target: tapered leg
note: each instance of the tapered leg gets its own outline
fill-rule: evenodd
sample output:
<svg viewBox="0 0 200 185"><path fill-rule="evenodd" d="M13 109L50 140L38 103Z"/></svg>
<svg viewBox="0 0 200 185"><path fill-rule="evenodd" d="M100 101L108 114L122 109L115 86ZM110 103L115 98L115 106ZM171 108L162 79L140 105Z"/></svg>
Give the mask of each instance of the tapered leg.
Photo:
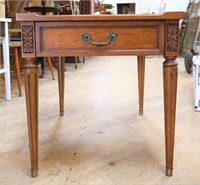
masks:
<svg viewBox="0 0 200 185"><path fill-rule="evenodd" d="M55 80L54 73L52 65L52 62L50 57L47 57L47 62L52 76L53 80Z"/></svg>
<svg viewBox="0 0 200 185"><path fill-rule="evenodd" d="M163 66L164 94L164 102L165 122L165 136L166 156L166 175L168 176L172 176L173 166L173 157L174 145L175 125L176 105L177 82L177 73L178 69L177 67L177 63L174 58L167 58L167 56Z"/></svg>
<svg viewBox="0 0 200 185"><path fill-rule="evenodd" d="M30 149L31 167L32 177L37 177L38 175L38 68L37 64L33 58L29 59L26 59L24 66L24 79L25 89L26 103L27 113L28 123L29 141Z"/></svg>
<svg viewBox="0 0 200 185"><path fill-rule="evenodd" d="M18 85L19 95L20 96L22 96L21 86L20 71L19 55L18 47L15 47L14 50L15 66L16 70L16 76Z"/></svg>
<svg viewBox="0 0 200 185"><path fill-rule="evenodd" d="M58 66L58 81L59 91L59 95L60 111L60 116L63 116L64 114L64 88L65 74L64 76L65 68L65 57L59 57Z"/></svg>
<svg viewBox="0 0 200 185"><path fill-rule="evenodd" d="M139 115L143 115L143 111L144 97L144 85L145 69L145 56L137 56L138 64L138 86L139 102Z"/></svg>

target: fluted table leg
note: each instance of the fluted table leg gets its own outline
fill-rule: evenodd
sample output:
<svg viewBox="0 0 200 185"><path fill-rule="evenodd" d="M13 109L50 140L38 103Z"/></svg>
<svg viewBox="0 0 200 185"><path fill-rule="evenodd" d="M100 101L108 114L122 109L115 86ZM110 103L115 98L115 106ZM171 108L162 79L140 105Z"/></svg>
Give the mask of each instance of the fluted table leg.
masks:
<svg viewBox="0 0 200 185"><path fill-rule="evenodd" d="M166 175L168 176L172 176L173 166L173 157L174 145L175 125L176 105L177 82L177 72L178 74L177 62L175 61L175 57L166 57L166 59L164 63L163 64L163 70L164 90L164 102L165 122L165 137L166 157Z"/></svg>
<svg viewBox="0 0 200 185"><path fill-rule="evenodd" d="M32 177L37 177L38 175L38 68L37 63L36 63L34 58L30 58L32 59L26 59L24 66L24 81L25 87L26 105L27 111L28 125L29 139L30 151L31 167Z"/></svg>

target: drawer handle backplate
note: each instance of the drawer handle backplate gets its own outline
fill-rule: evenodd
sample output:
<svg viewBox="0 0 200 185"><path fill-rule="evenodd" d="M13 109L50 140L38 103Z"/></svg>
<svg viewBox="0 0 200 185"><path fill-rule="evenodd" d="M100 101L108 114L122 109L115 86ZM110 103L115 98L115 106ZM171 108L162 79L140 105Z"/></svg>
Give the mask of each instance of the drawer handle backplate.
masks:
<svg viewBox="0 0 200 185"><path fill-rule="evenodd" d="M97 46L105 46L111 43L112 44L116 44L117 40L117 33L115 33L111 32L110 34L109 32L109 40L106 42L98 42L92 41L91 35L88 33L83 33L82 36L83 41L85 45L88 45L90 43Z"/></svg>

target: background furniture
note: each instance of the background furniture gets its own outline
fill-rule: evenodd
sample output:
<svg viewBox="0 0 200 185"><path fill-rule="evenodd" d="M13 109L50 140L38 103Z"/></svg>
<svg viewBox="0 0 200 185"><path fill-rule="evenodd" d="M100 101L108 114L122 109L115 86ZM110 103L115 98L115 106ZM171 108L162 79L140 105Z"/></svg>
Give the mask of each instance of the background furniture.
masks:
<svg viewBox="0 0 200 185"><path fill-rule="evenodd" d="M77 5L79 8L78 12L72 11L73 7L72 6L71 8L70 0L69 1L57 0L53 2L56 7L62 7L62 12L61 10L60 14L65 15L81 14L82 15L88 14L92 14L92 0L83 0L77 1ZM73 4L71 5L73 6Z"/></svg>
<svg viewBox="0 0 200 185"><path fill-rule="evenodd" d="M20 33L21 31L20 23L16 21L16 13L18 13L27 12L23 9L26 7L33 7L32 10L41 12L42 10L42 13L44 9L40 6L42 2L44 5L48 6L48 10L44 10L46 11L51 12L58 11L57 8L51 7L52 5L52 1L50 0L44 0L46 1L40 0L36 1L32 0L28 1L17 1L7 0L6 3L6 17L8 17L12 19L12 23L10 24L9 25L9 30L11 33L11 39L12 37L12 33L17 31L18 30L17 32ZM19 50L20 49L19 44L21 42L15 43L17 42L12 42L10 43L10 47L13 51L14 55L14 60L16 67L16 74L18 83L19 95L21 95L21 91L20 72L20 59L22 59L18 56L17 55L17 50ZM55 79L52 65L51 60L52 59L48 58L43 60L47 61L48 66L52 75L52 79ZM39 76L42 77L44 76L44 62L45 61L41 60L42 74ZM16 65L17 60L19 61L19 65ZM21 37L20 34L19 35L19 37Z"/></svg>
<svg viewBox="0 0 200 185"><path fill-rule="evenodd" d="M9 41L8 26L8 22L11 22L11 19L5 18L0 18L0 37L2 37L3 53L3 65L5 65L1 68L0 69L0 74L5 74L5 80L6 96L6 100L11 100L11 92L10 75L10 65L9 48Z"/></svg>
<svg viewBox="0 0 200 185"><path fill-rule="evenodd" d="M46 15L46 13L52 13L57 14L59 13L61 9L58 7L46 6L46 0L41 0L41 6L32 6L24 7L24 10L31 12L35 12L43 15ZM36 60L41 62L42 74L41 73L40 78L43 78L45 74L44 66L44 62L47 61L48 66L52 75L53 80L55 79L54 74L53 68L52 66L52 62L50 57L44 58L45 57L41 57L37 58L38 59Z"/></svg>
<svg viewBox="0 0 200 185"><path fill-rule="evenodd" d="M16 75L18 87L19 92L19 96L22 96L21 83L20 72L21 50L21 29L9 29L9 33L10 39L9 46L11 50L12 48L13 52L13 60L14 62Z"/></svg>
<svg viewBox="0 0 200 185"><path fill-rule="evenodd" d="M14 56L15 69L16 73L17 83L18 84L19 96L22 96L21 84L20 73L20 64L21 56L20 58L21 46L21 42L10 42L9 45L10 48L13 48Z"/></svg>
<svg viewBox="0 0 200 185"><path fill-rule="evenodd" d="M93 6L92 0L80 0L76 2L73 4L69 3L71 2L69 1L56 0L54 3L55 7L59 7L62 8L62 11L59 12L59 15L67 15L80 14L82 15L93 14L93 10L94 11L92 6ZM74 57L66 57L66 62L69 63L75 63L75 69L77 69L77 64L80 60L80 58L76 56ZM85 58L83 55L83 63L85 63ZM80 10L76 11L74 11L78 8ZM74 5L78 7L74 8ZM72 10L73 9L75 10Z"/></svg>

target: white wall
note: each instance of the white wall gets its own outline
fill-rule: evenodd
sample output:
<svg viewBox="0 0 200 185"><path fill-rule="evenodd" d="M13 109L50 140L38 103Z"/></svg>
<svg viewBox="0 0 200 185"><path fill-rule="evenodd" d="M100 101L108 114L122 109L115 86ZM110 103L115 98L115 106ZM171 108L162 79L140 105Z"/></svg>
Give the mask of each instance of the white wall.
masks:
<svg viewBox="0 0 200 185"><path fill-rule="evenodd" d="M5 16L5 0L0 0L0 18L4 18Z"/></svg>
<svg viewBox="0 0 200 185"><path fill-rule="evenodd" d="M161 1L163 0L104 0L103 2L107 4L111 4L115 7L114 10L115 15L117 12L117 3L136 3L136 14L143 13L150 13L154 12L155 13L159 13L160 11ZM190 0L165 0L166 6L166 11L185 11L187 8L189 1Z"/></svg>

